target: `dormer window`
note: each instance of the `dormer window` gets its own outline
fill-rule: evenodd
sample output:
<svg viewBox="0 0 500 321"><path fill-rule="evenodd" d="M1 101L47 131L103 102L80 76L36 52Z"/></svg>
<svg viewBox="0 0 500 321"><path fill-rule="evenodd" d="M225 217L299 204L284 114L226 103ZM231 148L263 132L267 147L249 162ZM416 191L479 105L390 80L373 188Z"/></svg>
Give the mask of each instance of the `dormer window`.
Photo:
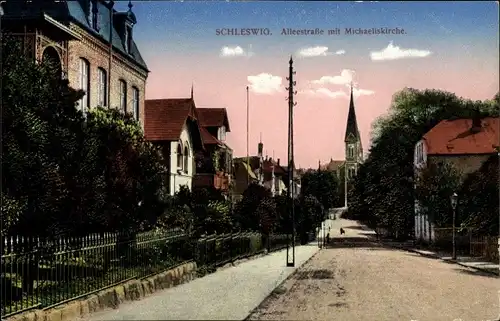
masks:
<svg viewBox="0 0 500 321"><path fill-rule="evenodd" d="M221 140L219 141L224 142L226 139L226 130L225 126L221 126L220 128L219 126L218 133L218 140Z"/></svg>
<svg viewBox="0 0 500 321"><path fill-rule="evenodd" d="M98 30L98 12L97 5L95 2L95 0L89 0L89 4L88 19L90 27L96 30Z"/></svg>
<svg viewBox="0 0 500 321"><path fill-rule="evenodd" d="M124 39L125 39L124 43L125 49L127 53L130 53L132 46L132 26L128 25L125 28L125 35Z"/></svg>

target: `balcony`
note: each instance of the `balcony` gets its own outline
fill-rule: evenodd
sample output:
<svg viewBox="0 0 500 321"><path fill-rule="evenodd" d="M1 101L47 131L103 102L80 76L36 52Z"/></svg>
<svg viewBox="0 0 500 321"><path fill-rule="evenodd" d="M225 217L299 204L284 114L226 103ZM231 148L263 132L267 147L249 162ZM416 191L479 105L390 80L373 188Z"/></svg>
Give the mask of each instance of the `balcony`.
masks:
<svg viewBox="0 0 500 321"><path fill-rule="evenodd" d="M203 173L197 173L193 178L193 187L214 187L217 189L224 191L228 191L231 177L229 175L222 172L218 172L217 174Z"/></svg>
<svg viewBox="0 0 500 321"><path fill-rule="evenodd" d="M228 148L224 148L218 147L210 151L203 153L199 153L196 157L196 172L200 174L211 174L215 175L219 172L222 172L226 174L232 174L232 151Z"/></svg>

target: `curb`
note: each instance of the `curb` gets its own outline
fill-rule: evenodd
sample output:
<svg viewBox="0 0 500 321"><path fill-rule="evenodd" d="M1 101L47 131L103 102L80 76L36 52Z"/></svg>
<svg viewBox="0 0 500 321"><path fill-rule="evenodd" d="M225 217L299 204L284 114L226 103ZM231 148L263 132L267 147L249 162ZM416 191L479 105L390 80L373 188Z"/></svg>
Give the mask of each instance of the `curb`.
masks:
<svg viewBox="0 0 500 321"><path fill-rule="evenodd" d="M418 254L421 256L434 259L439 259L445 262L449 263L453 263L463 267L470 268L474 270L478 271L492 275L499 276L499 272L496 272L485 269L478 267L470 266L458 261L451 259L442 258L435 254L432 254L422 253L416 250L402 246L392 245L382 242L380 242L381 244L395 248L401 249L406 251L409 252Z"/></svg>
<svg viewBox="0 0 500 321"><path fill-rule="evenodd" d="M300 268L311 261L317 254L321 252L324 248L318 248L320 249L309 258L301 264L296 266L294 271L287 277L274 288L264 299L258 306L251 310L249 314L242 320L244 321L248 321L252 315L262 308L262 307L270 298L274 294L276 289L280 288L280 287L294 276Z"/></svg>

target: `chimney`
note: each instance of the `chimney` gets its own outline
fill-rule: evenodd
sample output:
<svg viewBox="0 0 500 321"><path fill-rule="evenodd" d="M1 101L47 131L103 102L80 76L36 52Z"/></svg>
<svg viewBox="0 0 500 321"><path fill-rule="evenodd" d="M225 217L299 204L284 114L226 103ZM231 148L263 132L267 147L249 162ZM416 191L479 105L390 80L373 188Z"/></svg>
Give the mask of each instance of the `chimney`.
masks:
<svg viewBox="0 0 500 321"><path fill-rule="evenodd" d="M277 165L280 166L280 159L278 157L277 161Z"/></svg>
<svg viewBox="0 0 500 321"><path fill-rule="evenodd" d="M262 142L259 142L258 147L258 156L261 157L262 157L263 151L263 146Z"/></svg>
<svg viewBox="0 0 500 321"><path fill-rule="evenodd" d="M481 131L482 125L481 118L477 116L472 119L472 125L470 131L473 133L477 133Z"/></svg>

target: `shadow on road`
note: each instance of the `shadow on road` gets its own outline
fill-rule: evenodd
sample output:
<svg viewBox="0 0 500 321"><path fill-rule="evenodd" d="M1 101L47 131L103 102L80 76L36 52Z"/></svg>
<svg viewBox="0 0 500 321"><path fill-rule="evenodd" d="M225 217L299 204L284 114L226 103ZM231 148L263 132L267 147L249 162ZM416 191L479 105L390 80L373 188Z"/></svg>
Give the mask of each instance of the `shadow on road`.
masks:
<svg viewBox="0 0 500 321"><path fill-rule="evenodd" d="M474 276L479 276L493 278L498 279L498 275L494 275L494 274L481 271L477 270L471 270L463 268L457 268L454 270L460 273L469 275Z"/></svg>
<svg viewBox="0 0 500 321"><path fill-rule="evenodd" d="M372 231L372 229L367 228L369 227L363 226L347 226L342 228L344 229L359 230L368 231Z"/></svg>
<svg viewBox="0 0 500 321"><path fill-rule="evenodd" d="M348 237L335 237L331 239L329 244L327 244L326 249L337 248L364 248L383 249L394 250L393 248L387 247L377 242L372 239L364 237L352 237L346 236Z"/></svg>

